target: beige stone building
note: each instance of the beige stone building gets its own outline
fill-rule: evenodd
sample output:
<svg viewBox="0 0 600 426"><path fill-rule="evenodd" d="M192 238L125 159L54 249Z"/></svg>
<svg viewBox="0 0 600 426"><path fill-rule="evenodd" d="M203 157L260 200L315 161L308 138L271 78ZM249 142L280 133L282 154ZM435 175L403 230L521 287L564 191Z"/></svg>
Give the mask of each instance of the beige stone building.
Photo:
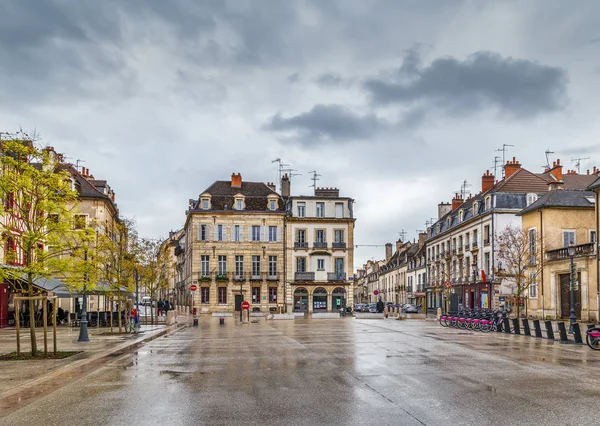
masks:
<svg viewBox="0 0 600 426"><path fill-rule="evenodd" d="M180 255L184 260L181 277L187 290L194 283L198 288L192 300L199 313L228 313L239 311L242 300L251 302L251 311L270 312L283 310L284 256L283 247L285 206L274 185L260 182L243 182L241 174L232 174L230 181L217 181L201 193L197 199L192 200L186 213L184 253Z"/></svg>
<svg viewBox="0 0 600 426"><path fill-rule="evenodd" d="M169 237L162 242L160 249L162 261L168 284L166 288L159 290L158 298L168 300L175 305L180 305L180 288L175 284L179 284L177 265L178 267L178 259L177 255L181 249L180 242L184 234L183 228L181 230L169 232Z"/></svg>
<svg viewBox="0 0 600 426"><path fill-rule="evenodd" d="M286 175L282 180L282 195L287 203L286 234L286 256L287 266L286 295L287 310L302 313L325 312L334 312L343 307L352 306L354 301L353 271L354 253L354 233L353 198L340 196L338 188L315 188L314 194L309 196L290 196L290 183Z"/></svg>

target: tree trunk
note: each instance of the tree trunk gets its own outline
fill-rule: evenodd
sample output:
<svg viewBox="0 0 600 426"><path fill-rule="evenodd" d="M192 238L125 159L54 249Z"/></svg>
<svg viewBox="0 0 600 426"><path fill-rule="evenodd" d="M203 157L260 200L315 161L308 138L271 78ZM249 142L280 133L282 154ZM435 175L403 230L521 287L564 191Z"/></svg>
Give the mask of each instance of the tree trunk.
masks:
<svg viewBox="0 0 600 426"><path fill-rule="evenodd" d="M37 353L37 345L35 331L35 313L34 300L30 299L29 302L30 329L31 351L32 356L36 357ZM33 277L28 273L28 296L33 298Z"/></svg>
<svg viewBox="0 0 600 426"><path fill-rule="evenodd" d="M117 302L119 312L118 313L118 331L120 335L122 331L121 312L122 308L121 303L121 293L119 288L118 293L118 304Z"/></svg>

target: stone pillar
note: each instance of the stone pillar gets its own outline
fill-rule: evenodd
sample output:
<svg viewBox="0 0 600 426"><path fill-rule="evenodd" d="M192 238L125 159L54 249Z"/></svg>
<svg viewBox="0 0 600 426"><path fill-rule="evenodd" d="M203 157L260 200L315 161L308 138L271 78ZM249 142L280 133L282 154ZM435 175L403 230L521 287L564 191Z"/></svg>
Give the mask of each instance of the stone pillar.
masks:
<svg viewBox="0 0 600 426"><path fill-rule="evenodd" d="M308 296L308 313L311 314L312 314L313 310L313 297L312 293L309 293Z"/></svg>
<svg viewBox="0 0 600 426"><path fill-rule="evenodd" d="M327 312L332 312L332 296L331 292L328 291L327 294Z"/></svg>
<svg viewBox="0 0 600 426"><path fill-rule="evenodd" d="M267 312L268 314L269 310L268 289L268 285L266 281L262 281L261 286L261 302L260 300L261 306L261 311Z"/></svg>

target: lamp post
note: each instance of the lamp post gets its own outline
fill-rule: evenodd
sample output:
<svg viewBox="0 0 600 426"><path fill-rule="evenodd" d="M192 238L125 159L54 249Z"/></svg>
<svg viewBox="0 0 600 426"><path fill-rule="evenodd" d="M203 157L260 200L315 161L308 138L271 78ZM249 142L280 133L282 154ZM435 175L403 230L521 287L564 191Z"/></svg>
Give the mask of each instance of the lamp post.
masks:
<svg viewBox="0 0 600 426"><path fill-rule="evenodd" d="M575 301L575 265L574 263L575 247L572 242L568 247L568 254L570 258L570 317L570 323L569 334L573 334L573 329L576 322Z"/></svg>
<svg viewBox="0 0 600 426"><path fill-rule="evenodd" d="M477 279L477 263L475 262L473 262L471 266L472 266L473 278L473 291L474 299L476 294L475 288L475 286ZM474 304L474 308L476 308L475 303Z"/></svg>
<svg viewBox="0 0 600 426"><path fill-rule="evenodd" d="M140 323L139 319L140 315L139 310L139 277L138 272L136 267L135 272L135 283L136 287L135 292L135 299L136 313L137 317L135 320L134 329L135 327L135 332L138 333L140 329Z"/></svg>
<svg viewBox="0 0 600 426"><path fill-rule="evenodd" d="M87 317L86 307L87 301L86 294L88 279L87 270L84 274L84 282L83 301L81 315L80 326L80 330L78 340L78 342L89 342L88 330L87 325L88 324ZM87 269L87 249L84 249L84 258L85 266Z"/></svg>

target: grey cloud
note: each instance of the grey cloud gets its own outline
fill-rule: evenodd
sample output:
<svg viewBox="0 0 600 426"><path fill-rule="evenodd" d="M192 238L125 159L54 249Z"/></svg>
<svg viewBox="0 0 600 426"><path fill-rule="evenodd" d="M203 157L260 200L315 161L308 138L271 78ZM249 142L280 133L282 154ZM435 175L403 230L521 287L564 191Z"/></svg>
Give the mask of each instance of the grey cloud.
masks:
<svg viewBox="0 0 600 426"><path fill-rule="evenodd" d="M599 151L600 147L597 145L589 145L585 146L582 146L563 149L562 148L559 152L564 154L571 155L582 155L594 153Z"/></svg>
<svg viewBox="0 0 600 426"><path fill-rule="evenodd" d="M320 104L313 107L310 111L286 118L278 114L272 117L266 128L276 132L291 132L297 134L308 144L313 144L320 140L348 141L369 138L387 128L387 124L372 114L362 115L357 114L345 107L338 105L326 105Z"/></svg>
<svg viewBox="0 0 600 426"><path fill-rule="evenodd" d="M399 71L390 76L369 79L363 84L375 105L410 104L417 102L426 102L458 115L473 112L488 106L495 107L504 112L517 117L530 117L546 112L559 110L564 107L567 79L565 71L559 68L539 64L528 60L508 58L489 52L478 52L461 61L451 57L436 59L428 66L422 67L414 51L406 56L403 64Z"/></svg>
<svg viewBox="0 0 600 426"><path fill-rule="evenodd" d="M323 73L315 80L318 85L327 87L328 86L339 86L343 81L343 79L339 74L335 73Z"/></svg>
<svg viewBox="0 0 600 426"><path fill-rule="evenodd" d="M300 76L299 72L295 72L287 77L287 81L290 83L296 83L300 80Z"/></svg>

